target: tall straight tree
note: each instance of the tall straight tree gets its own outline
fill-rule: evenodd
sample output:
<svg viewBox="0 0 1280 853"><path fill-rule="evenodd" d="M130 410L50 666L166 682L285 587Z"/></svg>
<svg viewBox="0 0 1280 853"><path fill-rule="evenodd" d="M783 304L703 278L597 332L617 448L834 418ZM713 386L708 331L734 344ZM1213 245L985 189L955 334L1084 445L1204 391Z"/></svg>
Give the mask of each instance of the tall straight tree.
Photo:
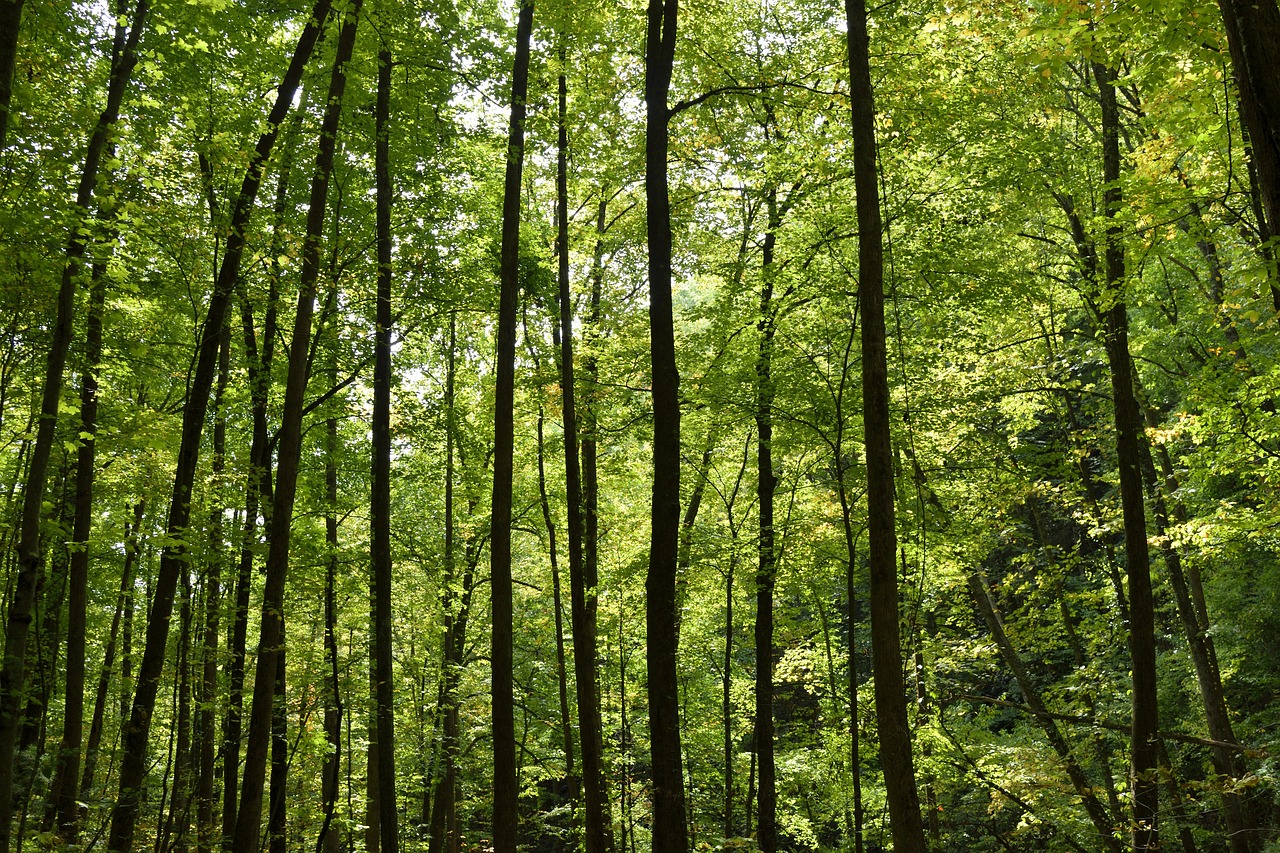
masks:
<svg viewBox="0 0 1280 853"><path fill-rule="evenodd" d="M392 576L390 487L391 438L390 433L391 348L392 311L391 306L391 188L388 145L391 74L391 55L385 47L379 53L375 114L376 238L378 262L375 327L374 403L372 421L371 557L374 593L374 659L377 741L379 745L380 831L382 853L398 853L398 841L395 787L394 712L392 657Z"/></svg>
<svg viewBox="0 0 1280 853"><path fill-rule="evenodd" d="M670 108L668 102L676 43L678 0L649 0L645 65L646 133L645 169L651 362L654 431L650 553L646 587L646 608L649 718L653 801L653 849L663 851L684 851L688 846L682 763L677 662L678 626L676 583L680 528L680 419L672 292L672 246L668 170Z"/></svg>
<svg viewBox="0 0 1280 853"><path fill-rule="evenodd" d="M774 496L776 488L772 452L774 388L772 374L772 361L777 315L773 299L775 274L774 253L780 221L776 187L769 187L766 200L768 220L762 248L762 279L759 299L758 344L756 367L757 485L759 523L757 549L755 649L756 667L755 737L758 769L757 843L763 853L774 853L777 848L777 804L773 712L773 600L777 558L774 529Z"/></svg>
<svg viewBox="0 0 1280 853"><path fill-rule="evenodd" d="M570 289L568 186L567 76L564 70L566 52L562 44L560 55L562 69L558 79L558 111L556 241L561 356L560 360L566 480L566 513L570 574L571 619L574 649L574 669L582 763L584 808L584 838L586 853L603 853L612 847L603 760L603 741L599 694L596 681L597 659L596 626L593 608L588 606L588 598L596 598L594 578L589 586L584 573L582 478L579 457L579 431L576 404L572 303Z"/></svg>
<svg viewBox="0 0 1280 853"><path fill-rule="evenodd" d="M1154 608L1141 469L1143 432L1142 420L1133 385L1133 365L1128 344L1128 315L1124 289L1125 267L1121 225L1116 221L1122 198L1120 184L1119 116L1114 71L1098 60L1091 64L1101 103L1105 219L1104 282L1094 282L1096 306L1105 314L1105 342L1112 388L1128 582L1132 718L1131 741L1131 785L1134 814L1132 845L1134 851L1155 850L1158 845L1158 718Z"/></svg>
<svg viewBox="0 0 1280 853"><path fill-rule="evenodd" d="M329 11L331 0L317 0L303 29L267 121L248 164L232 214L225 252L199 335L196 360L183 413L183 425L167 523L167 534L153 591L145 645L129 717L121 737L123 755L119 776L119 795L112 813L108 850L114 853L131 852L147 766L148 742L156 695L165 660L169 626L179 574L188 569L183 536L189 525L192 493L204 424L216 370L226 311L239 274L246 243L246 231L265 169L282 123L292 104L304 70Z"/></svg>
<svg viewBox="0 0 1280 853"><path fill-rule="evenodd" d="M519 8L513 69L502 217L499 306L494 405L494 467L491 512L491 662L492 728L494 759L493 795L494 799L493 842L496 853L515 853L517 842L517 805L518 791L514 713L513 646L513 604L511 550L511 525L514 458L514 386L516 329L519 285L519 240L526 104L534 6L532 0L523 0Z"/></svg>
<svg viewBox="0 0 1280 853"><path fill-rule="evenodd" d="M0 670L0 853L8 852L13 808L14 754L20 722L21 702L24 696L26 653L42 567L40 531L49 460L54 444L65 365L73 334L77 285L83 272L83 263L92 229L89 222L101 164L138 56L138 45L150 11L149 0L139 0L127 27L123 15L117 22L111 57L111 70L106 103L89 137L74 204L72 226L67 240L53 332L47 359L35 441L31 448L24 491L17 549L18 571L11 595L5 626L4 660ZM12 23L14 44L21 4L17 4ZM0 104L0 116L7 117L7 81L0 80L6 86L6 101ZM0 75L12 73L12 58L7 72L0 67ZM81 662L81 692L84 684Z"/></svg>
<svg viewBox="0 0 1280 853"><path fill-rule="evenodd" d="M308 378L311 331L321 262L321 246L326 214L326 206L346 82L346 69L353 51L362 0L351 0L343 17L320 130L311 186L298 294L278 441L277 463L258 650L241 791L234 840L234 850L258 849L266 764L272 729L272 709L284 629L283 614L285 583L288 573L292 522L301 451L303 409Z"/></svg>
<svg viewBox="0 0 1280 853"><path fill-rule="evenodd" d="M908 724L899 625L899 607L895 563L896 543L893 460L891 447L883 284L883 247L874 127L875 109L870 69L867 17L864 0L845 0L850 83L859 259L858 296L861 318L864 444L866 453L870 582L869 601L871 617L874 690L882 762L894 849L900 853L922 853L927 850L919 804Z"/></svg>

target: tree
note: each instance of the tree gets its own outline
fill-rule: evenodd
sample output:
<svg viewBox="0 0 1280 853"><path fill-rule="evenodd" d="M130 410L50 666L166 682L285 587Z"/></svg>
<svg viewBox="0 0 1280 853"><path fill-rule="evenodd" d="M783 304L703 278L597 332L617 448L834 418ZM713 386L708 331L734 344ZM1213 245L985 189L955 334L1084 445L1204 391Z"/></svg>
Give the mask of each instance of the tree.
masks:
<svg viewBox="0 0 1280 853"><path fill-rule="evenodd" d="M872 650L880 750L895 850L920 851L926 850L908 726L899 628L893 464L891 447L883 299L883 254L874 132L875 112L869 62L869 44L866 9L861 0L845 0L851 95L859 262L858 296L861 324L864 444L866 457Z"/></svg>

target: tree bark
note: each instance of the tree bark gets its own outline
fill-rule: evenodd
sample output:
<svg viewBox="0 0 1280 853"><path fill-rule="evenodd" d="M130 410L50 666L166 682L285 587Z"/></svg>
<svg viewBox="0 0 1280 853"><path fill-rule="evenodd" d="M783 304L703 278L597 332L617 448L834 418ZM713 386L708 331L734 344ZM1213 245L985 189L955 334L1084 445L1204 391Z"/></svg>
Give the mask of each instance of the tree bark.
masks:
<svg viewBox="0 0 1280 853"><path fill-rule="evenodd" d="M678 0L649 0L645 68L646 133L645 176L654 439L653 444L654 466L651 515L651 547L646 586L646 607L649 717L653 808L653 846L656 851L683 851L689 846L682 768L677 665L678 613L676 589L680 512L680 416L672 296L672 240L667 162L669 142L669 95L676 43Z"/></svg>
<svg viewBox="0 0 1280 853"><path fill-rule="evenodd" d="M513 655L513 609L511 543L512 488L514 461L514 386L516 319L520 281L519 236L521 212L521 186L524 152L524 133L533 15L533 0L523 0L519 7L513 70L502 218L499 310L496 361L491 546L491 614L493 625L491 644L492 729L494 757L493 797L494 801L493 843L496 853L515 853L517 844L517 806L518 790L514 712Z"/></svg>
<svg viewBox="0 0 1280 853"><path fill-rule="evenodd" d="M777 804L773 712L773 596L776 568L776 553L774 541L774 495L777 481L773 473L772 450L774 386L772 376L772 366L776 313L773 303L774 249L779 221L776 188L771 187L767 193L768 221L762 249L762 281L759 299L758 348L756 367L757 489L759 517L755 639L755 717L758 776L756 841L762 853L775 853L777 846Z"/></svg>
<svg viewBox="0 0 1280 853"><path fill-rule="evenodd" d="M379 826L383 853L398 853L398 832L396 804L392 651L392 579L390 485L391 439L390 435L391 345L392 312L391 295L392 274L391 263L392 238L390 225L391 191L388 148L391 55L384 47L378 56L378 83L375 112L376 128L375 174L378 274L377 279L374 396L372 431L371 557L375 594L374 639L375 653L374 666L381 797Z"/></svg>
<svg viewBox="0 0 1280 853"><path fill-rule="evenodd" d="M89 541L92 525L94 479L96 472L98 377L103 345L102 328L106 291L107 257L97 259L93 266L85 336L85 362L80 395L80 442L77 452L75 484L75 513L73 525L69 572L67 652L63 730L54 777L50 789L50 803L58 834L65 842L74 843L78 837L79 808L76 795L79 774L84 712L87 593L89 558Z"/></svg>
<svg viewBox="0 0 1280 853"><path fill-rule="evenodd" d="M299 287L280 428L258 652L249 728L234 839L234 849L244 851L258 849L266 764L272 725L272 708L279 654L283 650L285 582L288 574L292 520L301 450L303 404L308 378L308 358L327 202L346 78L346 67L353 51L361 0L352 0L344 17L333 64L311 186Z"/></svg>
<svg viewBox="0 0 1280 853"><path fill-rule="evenodd" d="M1091 64L1101 101L1105 215L1107 223L1104 256L1105 287L1099 294L1105 310L1105 341L1114 399L1117 452L1123 515L1130 618L1129 637L1132 672L1131 766L1134 818L1131 847L1136 851L1154 850L1158 844L1158 779L1155 627L1141 467L1142 423L1131 379L1133 367L1128 347L1128 320L1124 289L1125 266L1121 228L1115 221L1121 202L1119 136L1119 119L1113 72L1099 61Z"/></svg>
<svg viewBox="0 0 1280 853"><path fill-rule="evenodd" d="M1274 0L1219 0L1234 72L1239 90L1241 117L1246 129L1266 220L1264 235L1280 234L1280 8Z"/></svg>
<svg viewBox="0 0 1280 853"><path fill-rule="evenodd" d="M6 146L11 109L12 87L19 37L22 10L25 0L0 0L0 151Z"/></svg>
<svg viewBox="0 0 1280 853"><path fill-rule="evenodd" d="M594 566L589 581L585 560L583 487L579 450L580 431L577 413L577 394L574 358L573 314L570 287L569 252L567 88L567 77L562 70L558 80L557 209L557 242L561 388L565 450L566 519L569 559L571 619L574 651L574 667L582 766L584 810L584 840L586 853L604 853L613 849L603 756L603 739L599 691L597 683L597 644L595 610L597 594ZM562 44L561 63L564 68L566 52Z"/></svg>
<svg viewBox="0 0 1280 853"><path fill-rule="evenodd" d="M864 0L846 0L847 42L850 73L859 256L858 296L861 316L864 439L867 471L870 592L874 686L881 754L894 849L900 853L922 853L926 850L907 717L896 576L896 535L883 296L883 253L874 131L875 111L869 64L869 38Z"/></svg>
<svg viewBox="0 0 1280 853"><path fill-rule="evenodd" d="M127 31L122 20L117 23L106 102L88 142L73 210L73 224L67 242L51 343L47 358L40 413L27 471L17 549L18 572L11 595L5 628L4 660L0 668L0 853L8 853L13 810L14 756L25 684L25 657L42 566L40 526L50 456L54 442L65 364L73 333L77 284L92 231L90 218L100 166L138 56L137 47L150 10L149 0L139 0ZM0 148L3 148L21 4L9 0L0 4L0 96Z"/></svg>

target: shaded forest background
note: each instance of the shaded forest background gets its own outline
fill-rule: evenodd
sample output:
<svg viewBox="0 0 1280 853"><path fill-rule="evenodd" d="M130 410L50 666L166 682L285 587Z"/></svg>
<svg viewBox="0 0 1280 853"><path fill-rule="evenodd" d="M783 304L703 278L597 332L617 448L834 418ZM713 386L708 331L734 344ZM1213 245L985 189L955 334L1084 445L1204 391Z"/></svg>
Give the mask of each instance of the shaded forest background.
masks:
<svg viewBox="0 0 1280 853"><path fill-rule="evenodd" d="M1279 850L1280 650L1280 11L1273 0L973 3L764 0L503 3L414 0L0 0L0 536L6 628L0 687L0 850L582 850L1219 851Z"/></svg>

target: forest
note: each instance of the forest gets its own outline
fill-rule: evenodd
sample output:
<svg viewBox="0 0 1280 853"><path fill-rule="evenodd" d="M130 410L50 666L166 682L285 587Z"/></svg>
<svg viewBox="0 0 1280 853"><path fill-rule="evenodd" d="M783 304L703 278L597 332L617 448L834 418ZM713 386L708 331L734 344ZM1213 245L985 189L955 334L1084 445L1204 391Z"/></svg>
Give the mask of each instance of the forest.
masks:
<svg viewBox="0 0 1280 853"><path fill-rule="evenodd" d="M1276 0L844 0L305 0L0 0L0 567L5 631L0 680L0 851L529 853L1149 851L1275 853L1280 850L1280 14Z"/></svg>

